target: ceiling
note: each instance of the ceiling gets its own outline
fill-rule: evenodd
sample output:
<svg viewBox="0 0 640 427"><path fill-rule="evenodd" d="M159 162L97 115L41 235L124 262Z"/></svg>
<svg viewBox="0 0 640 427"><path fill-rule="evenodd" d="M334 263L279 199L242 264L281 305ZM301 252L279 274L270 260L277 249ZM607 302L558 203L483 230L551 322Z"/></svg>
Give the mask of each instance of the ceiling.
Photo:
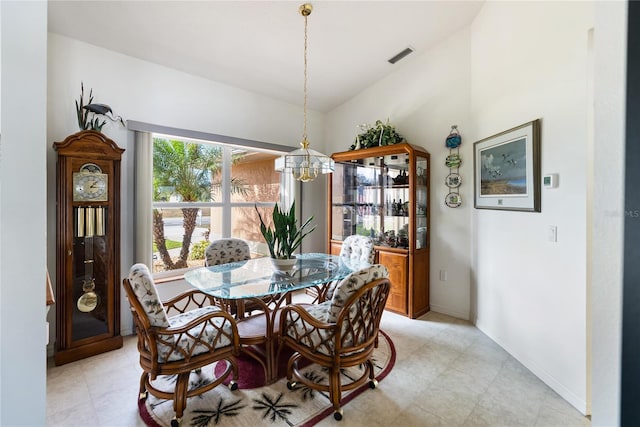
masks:
<svg viewBox="0 0 640 427"><path fill-rule="evenodd" d="M134 57L298 105L303 103L303 41L304 19L297 10L304 1L66 1L54 0L49 2L48 15L49 31ZM468 25L482 7L483 1L316 1L312 3L314 9L308 20L308 108L325 112L337 107L367 87L426 51L451 34ZM394 65L386 61L408 46L416 51Z"/></svg>

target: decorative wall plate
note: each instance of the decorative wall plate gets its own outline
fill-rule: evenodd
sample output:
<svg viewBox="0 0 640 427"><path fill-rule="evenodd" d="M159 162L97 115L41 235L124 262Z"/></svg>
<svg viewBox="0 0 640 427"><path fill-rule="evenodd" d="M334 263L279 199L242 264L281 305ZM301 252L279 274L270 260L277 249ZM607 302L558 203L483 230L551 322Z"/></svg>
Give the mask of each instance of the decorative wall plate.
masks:
<svg viewBox="0 0 640 427"><path fill-rule="evenodd" d="M461 138L459 134L455 134L451 133L446 139L446 147L452 149L459 147L461 143Z"/></svg>
<svg viewBox="0 0 640 427"><path fill-rule="evenodd" d="M461 184L461 178L459 174L455 173L450 173L445 179L445 184L450 188L456 188L460 186Z"/></svg>
<svg viewBox="0 0 640 427"><path fill-rule="evenodd" d="M451 208L455 208L461 205L461 198L459 194L457 193L453 193L453 192L446 195L445 200L445 204L449 207Z"/></svg>
<svg viewBox="0 0 640 427"><path fill-rule="evenodd" d="M459 155L457 154L451 154L447 156L445 161L445 165L450 168L458 168L461 164L461 159Z"/></svg>

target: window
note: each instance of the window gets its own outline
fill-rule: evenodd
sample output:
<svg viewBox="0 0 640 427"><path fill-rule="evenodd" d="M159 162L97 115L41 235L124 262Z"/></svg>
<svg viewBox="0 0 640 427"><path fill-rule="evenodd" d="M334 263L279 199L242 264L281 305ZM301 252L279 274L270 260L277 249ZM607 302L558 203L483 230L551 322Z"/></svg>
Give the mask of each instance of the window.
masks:
<svg viewBox="0 0 640 427"><path fill-rule="evenodd" d="M293 201L294 181L289 175L277 173L274 168L274 161L291 148L221 136L222 142L212 142L218 135L207 135L210 139L191 138L183 134L192 132L184 131L177 136L173 133L136 132L136 213L136 260L153 266L153 272L174 271L196 266L204 265L204 250L210 241L226 237L241 238L249 243L253 257L268 256L268 250L260 232L255 206L264 216L270 217L275 204L288 205ZM234 144L224 142L224 138L233 140ZM248 142L244 146L237 142ZM133 122L134 126L143 124Z"/></svg>

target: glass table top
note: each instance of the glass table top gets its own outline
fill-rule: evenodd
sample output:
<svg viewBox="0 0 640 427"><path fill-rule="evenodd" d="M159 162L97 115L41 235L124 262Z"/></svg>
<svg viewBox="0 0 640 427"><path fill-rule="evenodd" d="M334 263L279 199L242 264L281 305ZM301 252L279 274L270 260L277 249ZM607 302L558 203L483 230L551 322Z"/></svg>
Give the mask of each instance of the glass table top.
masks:
<svg viewBox="0 0 640 427"><path fill-rule="evenodd" d="M192 286L212 296L225 299L237 299L266 296L301 289L342 279L351 273L368 265L353 265L339 256L320 253L310 253L296 256L298 260L291 273L286 274L274 271L270 257L254 258L244 261L194 269L185 273L184 278Z"/></svg>

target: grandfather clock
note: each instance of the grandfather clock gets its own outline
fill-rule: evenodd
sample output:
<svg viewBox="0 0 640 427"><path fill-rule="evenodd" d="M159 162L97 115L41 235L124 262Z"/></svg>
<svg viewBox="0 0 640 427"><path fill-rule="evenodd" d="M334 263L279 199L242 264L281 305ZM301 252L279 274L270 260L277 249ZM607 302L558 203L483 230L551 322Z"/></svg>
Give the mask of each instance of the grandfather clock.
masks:
<svg viewBox="0 0 640 427"><path fill-rule="evenodd" d="M57 224L56 341L55 364L59 365L122 347L123 341L120 332L120 189L121 157L124 150L99 131L85 130L69 136L64 141L54 143L53 147L57 152Z"/></svg>

